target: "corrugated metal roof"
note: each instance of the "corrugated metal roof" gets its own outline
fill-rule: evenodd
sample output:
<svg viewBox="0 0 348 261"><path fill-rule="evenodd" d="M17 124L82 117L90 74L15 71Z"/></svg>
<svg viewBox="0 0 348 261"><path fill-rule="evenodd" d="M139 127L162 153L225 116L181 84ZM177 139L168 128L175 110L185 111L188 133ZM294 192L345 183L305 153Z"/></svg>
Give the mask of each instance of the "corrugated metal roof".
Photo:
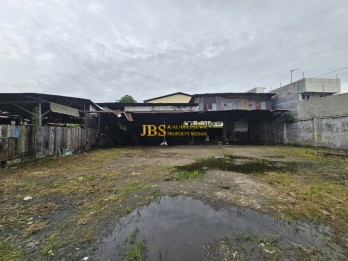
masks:
<svg viewBox="0 0 348 261"><path fill-rule="evenodd" d="M180 94L183 95L190 97L192 96L189 94L188 94L181 92L175 92L177 93L173 93L157 97L156 97L149 99L143 101L146 102L153 100L164 98Z"/></svg>

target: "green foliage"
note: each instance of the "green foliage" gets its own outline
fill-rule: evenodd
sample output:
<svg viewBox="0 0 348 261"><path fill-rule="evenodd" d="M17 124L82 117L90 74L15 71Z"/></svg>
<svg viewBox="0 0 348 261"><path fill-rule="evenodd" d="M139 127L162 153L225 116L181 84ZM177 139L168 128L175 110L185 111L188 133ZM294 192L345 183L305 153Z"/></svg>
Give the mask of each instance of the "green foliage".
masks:
<svg viewBox="0 0 348 261"><path fill-rule="evenodd" d="M281 118L282 121L286 123L290 123L294 122L295 118L290 114L289 113L285 113Z"/></svg>
<svg viewBox="0 0 348 261"><path fill-rule="evenodd" d="M124 95L124 96L120 98L121 99L117 101L119 102L124 103L136 103L137 101L133 99L133 97L129 95Z"/></svg>
<svg viewBox="0 0 348 261"><path fill-rule="evenodd" d="M135 228L131 233L129 237L129 243L132 245L136 244L136 241L138 233L139 233L139 229L137 228Z"/></svg>
<svg viewBox="0 0 348 261"><path fill-rule="evenodd" d="M66 127L72 127L77 128L81 128L81 124L77 123L66 123Z"/></svg>
<svg viewBox="0 0 348 261"><path fill-rule="evenodd" d="M36 107L34 108L32 113L33 113L31 120L32 120L32 124L36 126L39 126L40 122L39 117L39 111L38 107Z"/></svg>
<svg viewBox="0 0 348 261"><path fill-rule="evenodd" d="M143 240L139 242L137 240L137 236L139 232L139 228L135 228L131 233L129 237L129 241L130 247L128 251L128 253L125 259L123 260L128 261L140 261L145 260L145 254L147 249L145 240Z"/></svg>
<svg viewBox="0 0 348 261"><path fill-rule="evenodd" d="M147 188L147 185L138 181L127 181L122 189L122 193L120 194L120 198L124 199L125 198L131 194L138 191L145 190L143 189Z"/></svg>
<svg viewBox="0 0 348 261"><path fill-rule="evenodd" d="M177 169L179 170L175 171L177 175L176 175L175 179L177 180L190 179L194 179L199 177L203 175L205 173L201 170L189 170Z"/></svg>

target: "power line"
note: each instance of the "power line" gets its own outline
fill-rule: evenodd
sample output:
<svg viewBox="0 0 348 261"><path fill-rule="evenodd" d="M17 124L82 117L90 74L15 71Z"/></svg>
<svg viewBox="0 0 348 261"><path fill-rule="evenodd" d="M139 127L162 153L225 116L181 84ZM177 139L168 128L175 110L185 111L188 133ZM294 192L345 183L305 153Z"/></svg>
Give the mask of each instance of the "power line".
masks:
<svg viewBox="0 0 348 261"><path fill-rule="evenodd" d="M320 76L312 77L313 78L318 78L332 73L340 71L346 69L348 69L348 66L346 66L346 67L338 69L339 70L331 71L331 72L319 75Z"/></svg>
<svg viewBox="0 0 348 261"><path fill-rule="evenodd" d="M324 74L322 74L318 76L307 78L306 77L304 78L309 80L311 79L315 79L329 74L344 70L344 69L348 69L348 66L341 68ZM284 86L279 86L281 87L275 88L277 89L282 87ZM297 80L299 81L302 79ZM287 83L286 85L288 85Z"/></svg>

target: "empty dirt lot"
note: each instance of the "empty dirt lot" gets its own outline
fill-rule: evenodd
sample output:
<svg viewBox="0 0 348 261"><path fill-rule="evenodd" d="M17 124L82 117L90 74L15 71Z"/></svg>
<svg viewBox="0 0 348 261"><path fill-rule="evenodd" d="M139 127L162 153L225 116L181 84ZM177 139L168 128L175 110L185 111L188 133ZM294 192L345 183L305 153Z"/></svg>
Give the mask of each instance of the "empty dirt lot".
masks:
<svg viewBox="0 0 348 261"><path fill-rule="evenodd" d="M345 260L348 244L348 159L344 151L338 151L282 146L230 146L140 147L118 148L93 151L63 158L46 158L0 169L0 260L88 260L97 260L101 240L111 233L120 218L165 196L184 196L202 202L217 211L232 208L251 209L263 214L293 223L301 221L314 227L324 226L326 240L322 247L308 245L306 242L293 244L290 250L283 247L276 238L260 233L248 233L241 231L234 239L227 234L219 239L197 247L201 249L199 260L261 260L283 260L287 259L308 260L328 260L332 259ZM134 229L124 253L117 253L120 260L152 260L151 251L146 244L151 239L145 238L141 243L135 244L138 231ZM162 259L162 251L157 259Z"/></svg>

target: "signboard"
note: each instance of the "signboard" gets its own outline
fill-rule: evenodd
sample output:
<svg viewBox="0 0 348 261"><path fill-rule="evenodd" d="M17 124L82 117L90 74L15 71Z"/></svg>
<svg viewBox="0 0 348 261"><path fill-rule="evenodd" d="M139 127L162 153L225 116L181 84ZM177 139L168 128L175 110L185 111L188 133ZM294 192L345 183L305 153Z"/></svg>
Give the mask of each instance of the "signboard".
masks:
<svg viewBox="0 0 348 261"><path fill-rule="evenodd" d="M207 126L205 125L196 124L184 125L186 124L180 125L166 125L162 124L164 125L142 125L142 132L139 136L146 137L152 137L156 136L165 137L163 136L171 137L175 137L196 136L208 136Z"/></svg>

